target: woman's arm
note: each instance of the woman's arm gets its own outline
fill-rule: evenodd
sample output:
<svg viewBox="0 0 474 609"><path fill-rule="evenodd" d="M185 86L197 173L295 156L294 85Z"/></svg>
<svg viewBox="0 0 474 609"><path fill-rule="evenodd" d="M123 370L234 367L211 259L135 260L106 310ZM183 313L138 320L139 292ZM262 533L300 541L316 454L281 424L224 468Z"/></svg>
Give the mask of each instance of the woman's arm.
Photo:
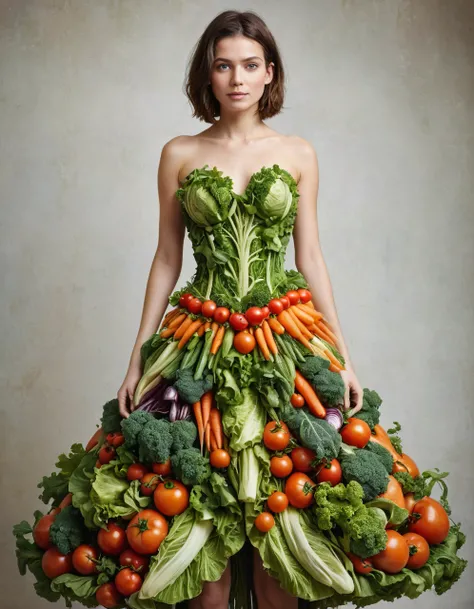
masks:
<svg viewBox="0 0 474 609"><path fill-rule="evenodd" d="M312 145L301 138L299 150L300 179L298 185L300 196L298 203L298 211L294 229L295 261L296 266L308 282L315 308L323 314L330 324L338 340L338 347L346 362L346 371L341 373L346 383L345 409L350 408L350 390L354 393L352 400L356 402L357 411L362 405L362 390L357 380L341 328L337 313L332 286L320 245L317 214L317 201L319 186L319 169L316 153Z"/></svg>

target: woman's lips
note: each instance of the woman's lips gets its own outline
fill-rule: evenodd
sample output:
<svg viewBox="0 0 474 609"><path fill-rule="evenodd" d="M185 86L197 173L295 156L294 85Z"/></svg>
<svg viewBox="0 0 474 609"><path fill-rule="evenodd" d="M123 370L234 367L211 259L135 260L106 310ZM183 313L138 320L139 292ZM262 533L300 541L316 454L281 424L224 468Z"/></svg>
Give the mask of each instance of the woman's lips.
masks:
<svg viewBox="0 0 474 609"><path fill-rule="evenodd" d="M233 99L240 99L246 96L246 93L238 93L234 94L229 94L229 98L230 97Z"/></svg>

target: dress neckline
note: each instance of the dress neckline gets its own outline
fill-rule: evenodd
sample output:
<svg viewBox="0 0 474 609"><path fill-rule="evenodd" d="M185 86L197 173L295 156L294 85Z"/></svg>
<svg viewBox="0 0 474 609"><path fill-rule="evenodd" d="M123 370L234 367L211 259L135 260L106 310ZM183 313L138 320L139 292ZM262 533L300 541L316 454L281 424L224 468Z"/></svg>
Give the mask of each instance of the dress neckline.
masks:
<svg viewBox="0 0 474 609"><path fill-rule="evenodd" d="M245 196L248 190L251 183L253 177L263 169L271 169L275 165L286 172L288 174L296 189L298 189L298 184L291 172L287 170L283 167L277 164L273 164L272 166L263 166L252 174L249 179L243 193L239 194L232 189L229 191L236 197L241 198ZM190 171L186 176L180 186L182 189L187 180L196 170L200 171L205 170L209 167L209 170L215 169L218 171L220 171L217 166L210 167L209 164L206 164L201 167L197 167ZM221 170L222 177L230 179L233 187L234 181L232 177L225 174Z"/></svg>

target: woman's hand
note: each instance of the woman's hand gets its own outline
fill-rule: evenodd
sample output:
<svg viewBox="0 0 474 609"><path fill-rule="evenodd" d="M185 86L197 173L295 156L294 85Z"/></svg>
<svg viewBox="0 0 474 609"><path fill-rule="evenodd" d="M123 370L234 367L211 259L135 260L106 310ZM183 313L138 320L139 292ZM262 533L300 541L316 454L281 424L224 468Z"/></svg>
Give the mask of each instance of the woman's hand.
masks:
<svg viewBox="0 0 474 609"><path fill-rule="evenodd" d="M363 390L358 380L354 371L350 368L341 371L340 374L344 382L346 390L344 396L344 410L346 411L351 408L351 402L355 402L355 406L352 411L352 416L361 410L363 402Z"/></svg>
<svg viewBox="0 0 474 609"><path fill-rule="evenodd" d="M128 370L125 378L117 394L117 396L119 403L119 410L122 417L127 418L134 409L133 399L137 385L142 376L141 365L131 365Z"/></svg>

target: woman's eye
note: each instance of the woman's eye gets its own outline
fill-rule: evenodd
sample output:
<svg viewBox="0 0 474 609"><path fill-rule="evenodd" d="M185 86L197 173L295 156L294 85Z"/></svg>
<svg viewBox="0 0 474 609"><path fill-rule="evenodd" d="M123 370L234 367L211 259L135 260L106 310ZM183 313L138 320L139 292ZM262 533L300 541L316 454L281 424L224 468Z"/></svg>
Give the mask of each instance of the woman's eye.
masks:
<svg viewBox="0 0 474 609"><path fill-rule="evenodd" d="M229 64L219 64L217 67L218 71L219 70L225 66L229 67ZM247 65L250 66L255 66L255 68L258 68L258 64L254 63L251 63Z"/></svg>

